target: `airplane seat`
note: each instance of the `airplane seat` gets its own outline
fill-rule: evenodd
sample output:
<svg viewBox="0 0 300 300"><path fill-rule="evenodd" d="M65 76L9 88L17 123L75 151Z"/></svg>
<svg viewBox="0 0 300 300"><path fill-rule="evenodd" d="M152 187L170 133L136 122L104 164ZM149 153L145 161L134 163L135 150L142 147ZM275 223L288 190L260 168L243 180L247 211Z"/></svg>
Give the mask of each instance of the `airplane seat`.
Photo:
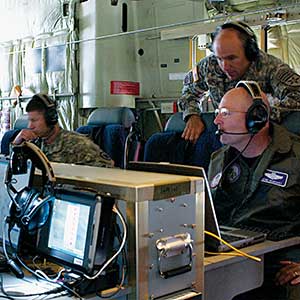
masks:
<svg viewBox="0 0 300 300"><path fill-rule="evenodd" d="M221 145L215 134L216 129L217 129L213 122L214 117L214 113L202 113L202 119L205 124L206 128L196 143L194 144L181 138L182 133L185 127L185 123L182 118L182 111L174 114L168 119L163 132L153 134L148 140L145 145L144 160L146 161L159 162L166 162L191 165L201 166L207 169L208 167L211 153L219 148Z"/></svg>
<svg viewBox="0 0 300 300"><path fill-rule="evenodd" d="M14 122L13 129L6 131L3 136L1 140L1 154L8 155L9 155L10 149L10 144L15 138L20 131L28 127L28 116L27 114L23 114Z"/></svg>
<svg viewBox="0 0 300 300"><path fill-rule="evenodd" d="M127 150L133 145L129 145L131 141L128 137L130 133L132 138L134 134L133 130L136 120L133 111L127 107L104 107L102 108L98 108L93 111L88 118L87 124L76 129L77 132L87 135L103 150L115 161L115 166L118 167L124 168L129 158L125 156L132 152Z"/></svg>

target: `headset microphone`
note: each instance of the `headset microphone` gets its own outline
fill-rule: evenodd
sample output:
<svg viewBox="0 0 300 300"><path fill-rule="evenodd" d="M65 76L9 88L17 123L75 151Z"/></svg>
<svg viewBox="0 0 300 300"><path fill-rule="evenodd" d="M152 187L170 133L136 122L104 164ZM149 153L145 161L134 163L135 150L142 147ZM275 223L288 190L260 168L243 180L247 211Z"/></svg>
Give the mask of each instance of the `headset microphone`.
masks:
<svg viewBox="0 0 300 300"><path fill-rule="evenodd" d="M229 132L219 129L217 129L215 133L215 135L220 136L224 134L235 135L243 135L250 134L252 133L246 132Z"/></svg>

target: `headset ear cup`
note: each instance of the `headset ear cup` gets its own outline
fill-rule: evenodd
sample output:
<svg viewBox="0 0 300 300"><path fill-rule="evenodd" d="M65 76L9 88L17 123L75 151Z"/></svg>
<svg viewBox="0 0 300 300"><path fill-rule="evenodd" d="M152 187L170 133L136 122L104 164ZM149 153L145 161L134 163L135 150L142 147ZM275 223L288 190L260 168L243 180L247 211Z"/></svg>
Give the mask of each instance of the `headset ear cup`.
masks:
<svg viewBox="0 0 300 300"><path fill-rule="evenodd" d="M50 214L51 205L50 202L48 202L41 205L33 215L29 222L27 226L27 229L29 233L35 232L35 231L43 226L44 226L48 219ZM34 208L33 206L32 209Z"/></svg>
<svg viewBox="0 0 300 300"><path fill-rule="evenodd" d="M46 122L48 126L51 126L55 125L58 121L58 115L56 109L56 107L50 107L52 108L48 108L45 114L45 116Z"/></svg>
<svg viewBox="0 0 300 300"><path fill-rule="evenodd" d="M245 54L247 58L250 62L255 61L259 54L259 49L256 40L251 37L248 37L246 41L244 46Z"/></svg>
<svg viewBox="0 0 300 300"><path fill-rule="evenodd" d="M36 193L36 190L31 188L26 187L16 194L15 201L17 203L18 207L14 203L11 207L11 214L13 214L16 218L20 218L24 213L32 198Z"/></svg>
<svg viewBox="0 0 300 300"><path fill-rule="evenodd" d="M40 198L40 194L36 189L32 188L25 187L22 191L18 193L15 200L19 207L19 209L13 202L10 209L10 215L17 225L21 228L23 228L30 232L34 231L39 228L45 224L49 216L51 207L49 202L43 203L44 200ZM33 214L29 216L29 215L33 210L37 210Z"/></svg>
<svg viewBox="0 0 300 300"><path fill-rule="evenodd" d="M261 99L255 99L253 103L249 108L246 115L246 127L250 134L255 134L258 132L265 126L268 121L269 116L268 111L268 109Z"/></svg>

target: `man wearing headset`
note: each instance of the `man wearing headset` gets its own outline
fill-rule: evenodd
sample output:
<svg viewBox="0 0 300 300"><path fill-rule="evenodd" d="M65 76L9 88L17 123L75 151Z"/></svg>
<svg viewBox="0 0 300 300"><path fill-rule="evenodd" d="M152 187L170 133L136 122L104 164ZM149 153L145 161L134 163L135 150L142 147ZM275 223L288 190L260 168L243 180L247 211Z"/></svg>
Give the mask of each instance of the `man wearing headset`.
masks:
<svg viewBox="0 0 300 300"><path fill-rule="evenodd" d="M222 225L255 228L267 233L267 238L277 240L299 235L300 223L300 138L290 133L284 128L269 121L269 105L267 100L260 90L259 85L252 81L240 81L237 86L226 93L223 97L216 112L214 123L217 125L221 141L225 146L212 153L208 176L214 199L217 217ZM272 253L265 260L265 281L263 287L233 299L253 300L299 299L291 297L292 293L298 292L298 287L289 286L289 281L295 280L300 274L296 273L286 282L279 282L279 286L275 286L275 274L283 267L284 261L300 261L300 253L299 246Z"/></svg>
<svg viewBox="0 0 300 300"><path fill-rule="evenodd" d="M37 139L41 139L41 149L50 161L56 162L80 164L93 166L106 167L113 167L114 163L112 159L102 150L88 138L75 132L65 130L59 127L58 122L58 116L55 102L53 102L46 94L35 94L26 106L26 110L29 120L28 129L23 129L16 137L13 142L14 145L19 144L25 141L32 141Z"/></svg>
<svg viewBox="0 0 300 300"><path fill-rule="evenodd" d="M181 99L178 100L179 107L184 111L183 116L186 126L182 135L184 139L195 143L205 130L205 126L201 118L201 101L207 93L212 102L213 106L216 108L224 95L228 90L234 87L239 80L256 80L265 94L270 94L275 98L279 98L279 106L287 108L300 108L300 76L296 73L286 64L277 58L264 52L259 50L255 34L249 26L242 22L227 22L216 29L212 46L213 54L204 58L185 76ZM280 117L279 111L272 108L272 118L278 121Z"/></svg>

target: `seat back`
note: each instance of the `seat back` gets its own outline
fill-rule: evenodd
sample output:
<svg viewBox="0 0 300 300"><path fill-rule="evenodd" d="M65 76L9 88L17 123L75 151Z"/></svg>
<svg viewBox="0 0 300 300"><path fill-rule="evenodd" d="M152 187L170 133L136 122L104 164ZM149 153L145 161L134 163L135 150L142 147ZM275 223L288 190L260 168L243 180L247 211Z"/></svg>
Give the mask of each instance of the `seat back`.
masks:
<svg viewBox="0 0 300 300"><path fill-rule="evenodd" d="M13 129L6 131L3 136L1 140L1 154L8 155L9 155L10 148L10 144L15 138L20 131L28 127L28 116L29 115L25 114L23 115L22 115L14 122Z"/></svg>
<svg viewBox="0 0 300 300"><path fill-rule="evenodd" d="M130 142L127 138L131 130L132 132L132 127L136 120L132 110L127 107L116 107L108 108L97 108L91 113L87 121L87 125L79 127L76 131L84 134L88 136L115 161L115 166L123 168L125 163L127 160L125 148L130 147L129 142Z"/></svg>
<svg viewBox="0 0 300 300"><path fill-rule="evenodd" d="M182 133L185 127L185 123L183 119L183 115L181 111L170 116L166 123L164 130L164 132L175 132Z"/></svg>

